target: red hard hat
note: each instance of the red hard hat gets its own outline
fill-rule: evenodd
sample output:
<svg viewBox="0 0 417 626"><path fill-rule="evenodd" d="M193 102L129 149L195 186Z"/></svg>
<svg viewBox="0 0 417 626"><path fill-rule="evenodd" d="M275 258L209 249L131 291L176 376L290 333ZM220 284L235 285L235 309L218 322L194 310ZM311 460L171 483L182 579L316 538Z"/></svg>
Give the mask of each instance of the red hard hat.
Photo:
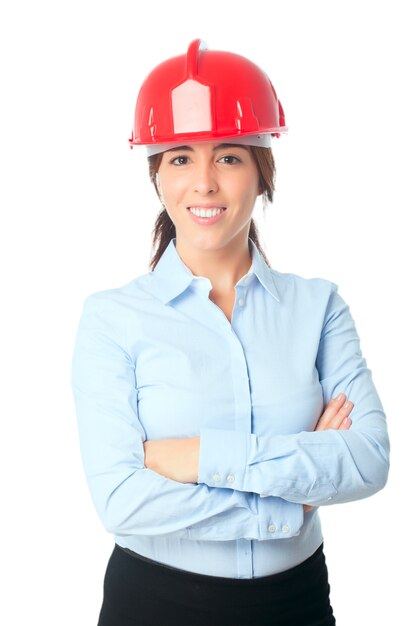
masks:
<svg viewBox="0 0 417 626"><path fill-rule="evenodd" d="M286 130L284 112L270 79L258 66L241 55L220 51L210 51L201 39L196 39L190 45L186 54L171 58L160 64L147 76L138 94L132 135L130 145L150 145L196 141L207 141L222 138L234 138L256 135L278 136Z"/></svg>

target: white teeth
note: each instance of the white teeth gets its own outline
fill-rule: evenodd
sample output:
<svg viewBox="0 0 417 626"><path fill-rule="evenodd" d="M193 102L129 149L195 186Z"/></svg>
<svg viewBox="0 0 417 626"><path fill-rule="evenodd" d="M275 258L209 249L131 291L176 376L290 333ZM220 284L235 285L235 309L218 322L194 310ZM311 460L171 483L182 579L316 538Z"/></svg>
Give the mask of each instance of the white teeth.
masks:
<svg viewBox="0 0 417 626"><path fill-rule="evenodd" d="M221 208L215 209L202 209L198 208L190 207L189 211L196 215L196 216L209 218L219 214L225 210Z"/></svg>

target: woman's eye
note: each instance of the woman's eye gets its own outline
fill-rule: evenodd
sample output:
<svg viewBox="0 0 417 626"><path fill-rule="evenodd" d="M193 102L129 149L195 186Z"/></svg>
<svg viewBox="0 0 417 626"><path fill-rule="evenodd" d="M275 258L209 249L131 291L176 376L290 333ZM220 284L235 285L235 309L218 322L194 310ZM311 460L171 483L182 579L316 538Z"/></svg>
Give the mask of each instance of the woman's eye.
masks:
<svg viewBox="0 0 417 626"><path fill-rule="evenodd" d="M185 165L188 161L188 157L184 155L181 155L174 158L170 161L171 164L176 165Z"/></svg>
<svg viewBox="0 0 417 626"><path fill-rule="evenodd" d="M223 162L227 164L232 164L239 163L241 162L239 158L231 155L227 155L225 156L220 158L219 161L219 162Z"/></svg>

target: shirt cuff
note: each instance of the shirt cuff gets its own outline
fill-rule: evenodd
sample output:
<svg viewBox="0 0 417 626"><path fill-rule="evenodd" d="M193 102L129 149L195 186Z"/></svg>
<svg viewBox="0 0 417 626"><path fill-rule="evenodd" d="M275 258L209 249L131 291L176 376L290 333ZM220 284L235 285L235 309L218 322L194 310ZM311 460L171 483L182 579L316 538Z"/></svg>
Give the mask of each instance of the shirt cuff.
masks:
<svg viewBox="0 0 417 626"><path fill-rule="evenodd" d="M271 497L258 498L259 540L285 539L299 535L304 521L304 509L302 504L289 502L279 497Z"/></svg>
<svg viewBox="0 0 417 626"><path fill-rule="evenodd" d="M247 455L250 448L250 439L257 436L239 431L227 431L219 429L201 428L200 433L200 448L198 474L198 483L203 483L211 487L229 488L244 491L245 475L247 464Z"/></svg>

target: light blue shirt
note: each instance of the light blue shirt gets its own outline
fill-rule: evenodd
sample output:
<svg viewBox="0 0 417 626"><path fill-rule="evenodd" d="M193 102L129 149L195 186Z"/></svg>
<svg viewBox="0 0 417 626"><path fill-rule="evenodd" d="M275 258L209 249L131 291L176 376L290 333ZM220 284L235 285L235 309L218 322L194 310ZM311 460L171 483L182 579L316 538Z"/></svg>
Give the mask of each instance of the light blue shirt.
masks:
<svg viewBox="0 0 417 626"><path fill-rule="evenodd" d="M335 283L319 278L308 279L269 268L252 240L248 239L252 262L249 272L237 282L231 323L209 296L212 285L208 278L193 275L177 253L174 237L154 269L119 288L97 292L86 298L78 329L72 363L72 381L84 468L93 501L103 525L121 546L165 564L203 574L240 578L265 576L291 568L308 558L323 541L318 509L303 513L303 503L318 507L365 498L385 487L389 466L389 442L384 411L365 360L352 316ZM144 466L143 440L198 436L202 439L197 483L184 484L165 478ZM327 403L341 391L354 403L350 430L313 431Z"/></svg>

